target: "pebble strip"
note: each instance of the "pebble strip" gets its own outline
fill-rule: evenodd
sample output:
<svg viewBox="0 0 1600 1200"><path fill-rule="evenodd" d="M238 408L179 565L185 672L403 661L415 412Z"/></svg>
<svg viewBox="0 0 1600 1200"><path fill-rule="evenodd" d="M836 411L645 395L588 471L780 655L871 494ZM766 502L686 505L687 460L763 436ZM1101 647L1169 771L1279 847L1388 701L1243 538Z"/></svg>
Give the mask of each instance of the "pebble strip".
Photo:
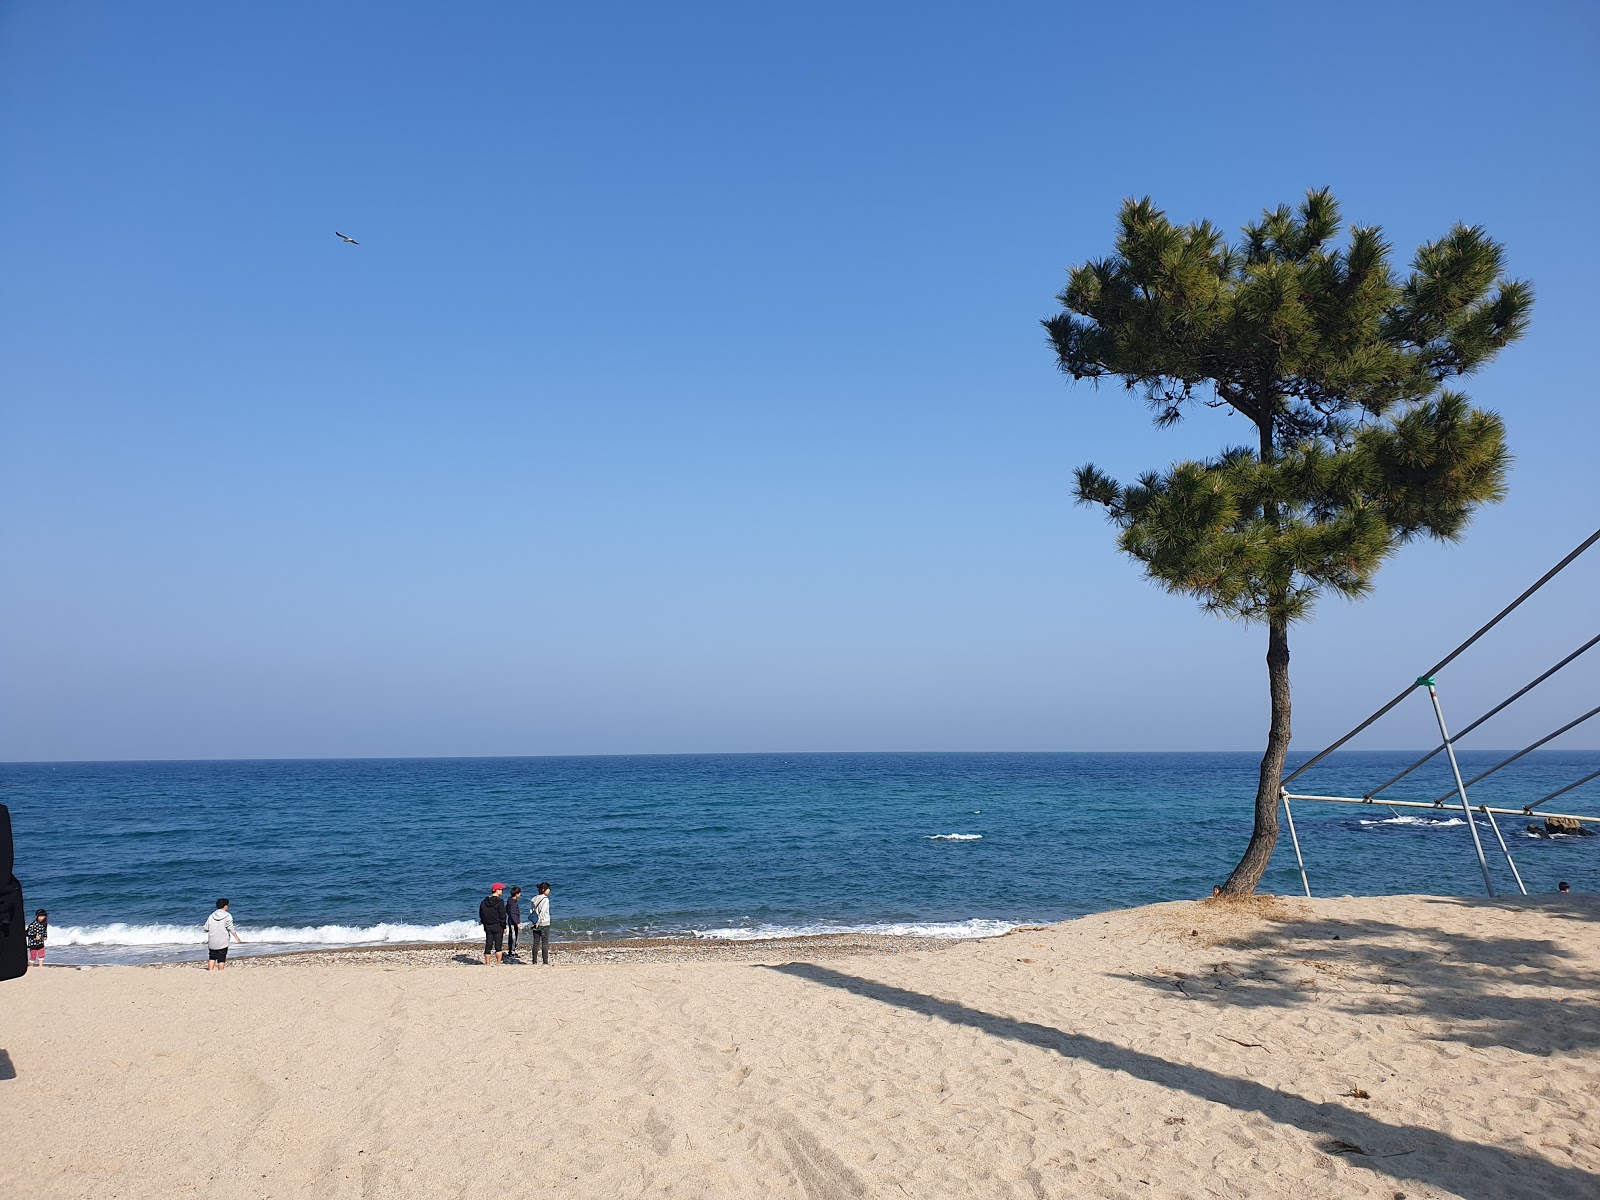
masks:
<svg viewBox="0 0 1600 1200"><path fill-rule="evenodd" d="M765 962L822 961L835 958L947 949L974 940L862 934L826 934L785 938L738 940L684 939L635 939L597 942L551 943L551 966L592 966L616 963ZM420 944L333 949L253 956L249 954L230 956L228 967L291 969L335 964L395 967L483 966L481 942L443 944ZM146 969L191 968L205 965L202 958L196 962L153 964ZM521 951L505 965L523 967L532 963Z"/></svg>

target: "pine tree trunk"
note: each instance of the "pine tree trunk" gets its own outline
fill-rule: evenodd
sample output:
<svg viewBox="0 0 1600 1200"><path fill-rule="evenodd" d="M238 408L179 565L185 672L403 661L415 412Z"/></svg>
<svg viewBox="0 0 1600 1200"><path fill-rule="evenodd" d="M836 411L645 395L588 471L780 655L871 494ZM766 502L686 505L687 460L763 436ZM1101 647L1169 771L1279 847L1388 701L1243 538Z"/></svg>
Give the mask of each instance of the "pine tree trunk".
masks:
<svg viewBox="0 0 1600 1200"><path fill-rule="evenodd" d="M1268 742L1260 766L1252 835L1244 855L1224 885L1223 893L1229 895L1250 895L1255 891L1269 864L1279 833L1278 810L1284 765L1291 738L1291 703L1287 620L1279 615L1269 619L1269 641L1266 659L1270 694L1270 720Z"/></svg>

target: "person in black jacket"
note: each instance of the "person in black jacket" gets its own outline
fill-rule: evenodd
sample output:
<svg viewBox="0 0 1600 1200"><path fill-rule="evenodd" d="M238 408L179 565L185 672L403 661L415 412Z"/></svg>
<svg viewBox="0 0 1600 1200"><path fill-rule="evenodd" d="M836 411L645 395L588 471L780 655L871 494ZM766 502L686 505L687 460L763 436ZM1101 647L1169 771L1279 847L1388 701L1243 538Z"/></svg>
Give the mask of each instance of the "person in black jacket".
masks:
<svg viewBox="0 0 1600 1200"><path fill-rule="evenodd" d="M514 960L515 956L521 919L520 899L522 892L520 886L512 885L509 898L505 901L506 913L506 957Z"/></svg>
<svg viewBox="0 0 1600 1200"><path fill-rule="evenodd" d="M506 922L506 906L502 896L505 887L504 883L496 882L491 887L490 894L480 903L479 916L485 932L484 959L485 965L498 965L502 959L502 944Z"/></svg>

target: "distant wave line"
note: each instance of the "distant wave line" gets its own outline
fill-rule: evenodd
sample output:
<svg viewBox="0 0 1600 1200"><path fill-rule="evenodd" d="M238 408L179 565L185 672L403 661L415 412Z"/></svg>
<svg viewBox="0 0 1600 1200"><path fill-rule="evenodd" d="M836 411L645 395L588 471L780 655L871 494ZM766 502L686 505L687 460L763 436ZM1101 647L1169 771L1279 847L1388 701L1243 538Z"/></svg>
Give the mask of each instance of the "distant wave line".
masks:
<svg viewBox="0 0 1600 1200"><path fill-rule="evenodd" d="M371 926L327 925L294 927L238 925L245 947L256 949L263 947L361 946L472 941L482 935L482 928L476 921L460 920L431 924L383 923ZM962 921L841 924L815 923L653 931L646 936L731 940L802 937L826 934L867 934L957 939L997 936L1018 927L1018 922L975 918ZM200 946L206 941L203 927L171 924L132 925L120 922L94 926L55 926L50 929L50 948L79 947L159 949ZM597 928L579 935L575 930L566 936L607 938L608 932Z"/></svg>

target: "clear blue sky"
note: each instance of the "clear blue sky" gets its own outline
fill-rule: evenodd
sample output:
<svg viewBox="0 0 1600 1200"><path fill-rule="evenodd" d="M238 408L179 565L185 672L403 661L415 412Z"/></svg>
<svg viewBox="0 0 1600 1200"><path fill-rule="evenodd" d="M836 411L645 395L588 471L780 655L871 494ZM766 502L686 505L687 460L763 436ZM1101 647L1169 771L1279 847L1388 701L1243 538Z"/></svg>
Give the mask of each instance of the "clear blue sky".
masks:
<svg viewBox="0 0 1600 1200"><path fill-rule="evenodd" d="M1312 186L1333 186L1350 218L1382 224L1403 254L1458 220L1485 224L1538 293L1531 334L1467 387L1506 417L1517 460L1510 501L1483 514L1460 546L1407 550L1361 606L1329 601L1295 637L1296 745L1309 750L1367 713L1600 523L1593 351L1600 272L1594 217L1600 11L1590 4L946 4L102 3L0 5L0 419L0 759L899 749L1257 749L1265 737L1264 634L1211 619L1144 582L1095 513L1070 504L1070 468L1088 459L1124 475L1233 443L1237 424L1204 411L1178 431L1155 431L1137 401L1060 378L1039 328L1071 264L1107 252L1120 199L1148 193L1173 216L1237 226ZM1594 633L1600 561L1588 561L1442 686L1460 722ZM1589 708L1599 667L1588 665L1489 737L1508 746ZM1417 745L1429 737L1422 720L1400 721L1367 745Z"/></svg>

